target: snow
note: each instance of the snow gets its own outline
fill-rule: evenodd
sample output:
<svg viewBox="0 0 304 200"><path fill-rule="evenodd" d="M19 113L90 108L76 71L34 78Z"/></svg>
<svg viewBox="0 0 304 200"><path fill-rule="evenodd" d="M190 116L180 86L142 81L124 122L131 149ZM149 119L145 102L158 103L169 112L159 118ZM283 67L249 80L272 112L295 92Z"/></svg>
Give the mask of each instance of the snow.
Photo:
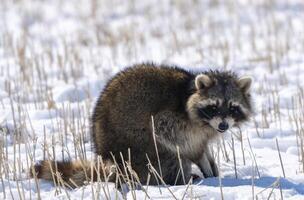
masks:
<svg viewBox="0 0 304 200"><path fill-rule="evenodd" d="M54 91L55 97L54 95L54 100L57 102L66 102L64 101L72 102L76 102L83 101L86 97L85 91L82 90L74 87L72 86L60 86L62 87L55 88Z"/></svg>
<svg viewBox="0 0 304 200"><path fill-rule="evenodd" d="M66 199L210 199L245 199L304 199L303 129L304 43L304 4L302 0L254 1L245 0L229 1L224 0L194 1L164 0L131 1L117 0L71 0L67 1L55 0L38 1L32 0L2 1L0 7L0 199L39 199ZM226 155L221 144L219 164L221 173L221 178L200 179L191 184L182 186L143 186L146 190L138 189L122 193L115 189L114 183L91 183L86 186L72 190L58 187L47 181L40 180L37 187L34 180L28 177L30 163L44 159L45 154L44 147L57 160L78 158L83 155L79 149L83 149L88 160L93 157L89 133L89 119L96 99L106 83L115 73L128 66L145 61L160 63L175 64L192 71L201 71L209 69L233 70L241 75L251 75L254 79L252 94L255 106L255 114L251 121L241 127L241 133L237 128L224 135ZM232 147L232 135L234 139L235 157L235 166ZM217 153L217 145L215 141L214 148Z"/></svg>

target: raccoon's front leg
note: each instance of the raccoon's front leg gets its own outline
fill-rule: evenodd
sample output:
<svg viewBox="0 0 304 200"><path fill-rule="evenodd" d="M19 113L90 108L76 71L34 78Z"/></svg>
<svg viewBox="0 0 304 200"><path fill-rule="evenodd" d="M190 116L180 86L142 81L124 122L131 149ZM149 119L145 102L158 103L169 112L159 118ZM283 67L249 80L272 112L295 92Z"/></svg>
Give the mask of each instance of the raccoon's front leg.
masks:
<svg viewBox="0 0 304 200"><path fill-rule="evenodd" d="M160 157L161 163L164 167L163 174L164 179L166 183L179 185L188 183L191 177L191 163L192 163L189 159L185 157L182 150L179 151L181 157L181 161L179 163L178 150L178 146L180 147L184 145L185 139L183 135L178 131L181 127L185 126L184 124L183 117L171 111L162 111L155 115L154 119L154 123L156 139L159 143L158 149L160 152ZM182 168L183 173L179 173ZM181 175L183 174L184 176L182 179Z"/></svg>
<svg viewBox="0 0 304 200"><path fill-rule="evenodd" d="M201 157L198 161L197 164L199 167L205 178L210 177L217 177L219 175L217 166L213 157L210 152L209 148L207 148L203 153Z"/></svg>
<svg viewBox="0 0 304 200"><path fill-rule="evenodd" d="M176 152L176 148L177 146L181 146L185 141L185 139L182 134L181 134L176 130L181 127L185 126L182 117L177 114L170 111L163 111L157 114L156 114L154 118L155 134L157 136L157 140L162 143L165 147L173 151L174 152Z"/></svg>

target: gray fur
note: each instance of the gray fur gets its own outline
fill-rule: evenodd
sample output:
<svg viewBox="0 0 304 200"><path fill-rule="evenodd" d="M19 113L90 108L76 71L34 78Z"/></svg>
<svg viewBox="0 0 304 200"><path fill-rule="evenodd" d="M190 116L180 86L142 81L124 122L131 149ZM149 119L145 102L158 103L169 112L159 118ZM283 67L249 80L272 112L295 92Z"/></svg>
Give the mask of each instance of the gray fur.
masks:
<svg viewBox="0 0 304 200"><path fill-rule="evenodd" d="M108 83L98 99L91 119L92 131L92 142L96 155L100 155L105 163L117 163L122 170L124 162L128 161L132 166L142 184L146 184L149 172L148 159L167 184L187 184L191 177L191 164L196 163L205 177L218 176L218 170L215 162L209 151L208 143L222 133L223 122L228 126L237 126L249 119L251 112L251 106L249 90L252 79L239 79L234 73L228 72L212 71L196 74L179 68L162 65L142 64L126 69L112 78ZM70 162L59 163L59 170L65 181L77 176L77 184L81 185L86 180L79 166ZM51 177L50 169L45 165L37 164L35 168L39 178ZM160 160L161 171L158 167L158 158L154 144L153 129L154 127L157 147ZM148 184L154 185L161 182L153 176ZM181 163L178 158L178 152L180 153ZM154 119L154 125L151 119L152 115ZM129 161L129 151L132 155ZM120 159L122 154L124 160ZM183 171L180 173L181 165Z"/></svg>
<svg viewBox="0 0 304 200"><path fill-rule="evenodd" d="M142 64L127 69L116 76L110 81L97 102L93 117L93 136L96 153L107 159L112 159L108 155L110 151L117 157L121 151L126 158L127 149L131 148L133 168L139 175L141 181L145 183L148 172L146 154L156 169L158 165L152 134L151 116L154 117L155 134L160 158L162 173L167 184L174 184L180 167L177 157L177 145L179 149L183 163L183 170L188 183L191 172L190 167L192 163L196 163L206 177L217 176L218 172L215 162L209 151L208 144L211 139L215 138L220 134L211 124L209 119L202 119L197 113L200 106L207 100L217 99L225 107L228 101L235 101L251 112L251 107L249 93L249 87L246 87L246 92L239 87L238 78L235 74L228 72L211 71L203 74L195 74L175 67L161 66L156 66L152 64ZM230 120L229 124L238 125L249 118L249 112L239 121ZM178 179L177 184L184 184L183 179ZM157 180L151 180L150 184L156 184ZM242 86L249 86L243 82ZM223 116L219 117L224 120Z"/></svg>

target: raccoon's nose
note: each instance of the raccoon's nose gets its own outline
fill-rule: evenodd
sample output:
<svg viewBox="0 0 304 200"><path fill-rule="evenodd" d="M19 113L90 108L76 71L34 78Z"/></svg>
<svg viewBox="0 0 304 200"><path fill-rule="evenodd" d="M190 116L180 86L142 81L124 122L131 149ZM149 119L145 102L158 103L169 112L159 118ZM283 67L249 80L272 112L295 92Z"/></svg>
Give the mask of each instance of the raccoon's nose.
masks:
<svg viewBox="0 0 304 200"><path fill-rule="evenodd" d="M225 131L229 128L229 124L226 122L224 121L220 123L218 127L220 129L218 130Z"/></svg>

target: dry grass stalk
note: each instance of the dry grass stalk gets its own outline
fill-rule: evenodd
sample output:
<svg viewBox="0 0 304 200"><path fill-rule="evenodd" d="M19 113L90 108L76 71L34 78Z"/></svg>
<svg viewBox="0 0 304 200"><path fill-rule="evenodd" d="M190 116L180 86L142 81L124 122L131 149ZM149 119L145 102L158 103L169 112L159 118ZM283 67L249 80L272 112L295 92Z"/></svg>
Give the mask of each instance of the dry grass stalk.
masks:
<svg viewBox="0 0 304 200"><path fill-rule="evenodd" d="M235 150L234 139L232 134L231 138L232 142L233 157L234 165L235 177L237 180L238 177L237 172L236 161Z"/></svg>
<svg viewBox="0 0 304 200"><path fill-rule="evenodd" d="M156 136L154 122L154 118L155 117L151 116L152 128L152 132L154 144L155 148L158 161L158 166L160 174L161 178L162 177L162 173L160 160L158 150L156 139Z"/></svg>
<svg viewBox="0 0 304 200"><path fill-rule="evenodd" d="M261 177L260 174L257 162L256 161L255 154L253 152L249 138L247 136L247 139L250 149L251 154L254 161L257 172L259 179Z"/></svg>
<svg viewBox="0 0 304 200"><path fill-rule="evenodd" d="M284 165L283 164L281 155L279 146L277 137L276 140L276 144L277 148L280 161L282 171L284 179L285 178L286 178L285 174Z"/></svg>
<svg viewBox="0 0 304 200"><path fill-rule="evenodd" d="M218 161L218 169L219 173L218 177L220 186L220 189L221 199L224 200L224 197L222 185L221 170L221 165L219 151L220 153L219 148L219 144L217 144L218 158L217 163Z"/></svg>

